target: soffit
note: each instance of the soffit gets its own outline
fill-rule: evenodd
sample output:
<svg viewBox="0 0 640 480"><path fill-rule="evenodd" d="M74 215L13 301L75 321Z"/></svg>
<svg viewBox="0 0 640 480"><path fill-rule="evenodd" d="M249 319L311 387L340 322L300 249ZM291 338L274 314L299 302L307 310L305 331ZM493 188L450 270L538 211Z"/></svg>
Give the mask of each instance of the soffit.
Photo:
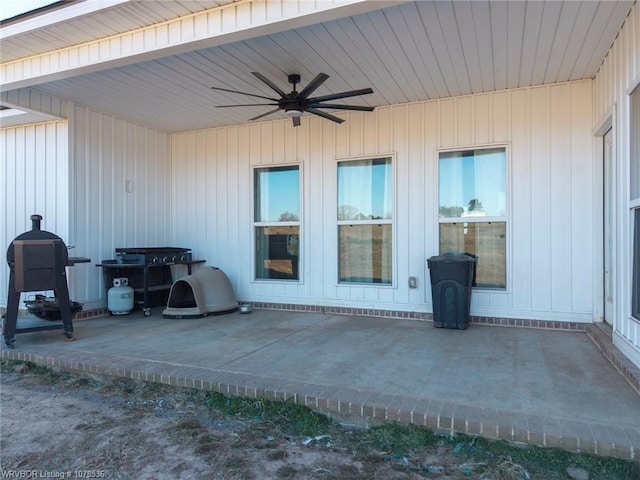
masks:
<svg viewBox="0 0 640 480"><path fill-rule="evenodd" d="M585 79L594 78L634 1L607 1L561 2L552 0L530 2L476 1L417 1L263 36L37 85L34 89L161 130L174 132L246 123L248 119L266 112L273 107L244 107L217 109L216 105L256 103L251 97L210 90L211 85L270 96L274 93L249 72L258 71L288 91L287 74L300 73L302 87L321 71L331 76L315 93L321 95L365 87L372 87L375 94L349 99L350 104L380 106ZM286 118L282 112L263 119Z"/></svg>
<svg viewBox="0 0 640 480"><path fill-rule="evenodd" d="M73 2L69 6L53 10L17 23L3 24L1 42L0 61L5 62L85 43L134 30L235 2L240 0L101 0L90 2Z"/></svg>

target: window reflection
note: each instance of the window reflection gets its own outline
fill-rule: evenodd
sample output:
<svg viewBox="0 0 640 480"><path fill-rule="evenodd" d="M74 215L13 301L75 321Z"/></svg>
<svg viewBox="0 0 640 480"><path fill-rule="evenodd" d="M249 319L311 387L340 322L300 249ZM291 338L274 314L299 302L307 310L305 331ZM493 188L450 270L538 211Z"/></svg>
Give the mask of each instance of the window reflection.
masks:
<svg viewBox="0 0 640 480"><path fill-rule="evenodd" d="M381 225L339 225L339 249L340 253L339 272L339 282L386 284L392 284L392 227L390 223Z"/></svg>
<svg viewBox="0 0 640 480"><path fill-rule="evenodd" d="M440 224L440 254L456 254L467 253L477 256L476 273L476 282L474 286L488 288L506 288L506 223L502 222L480 223L446 223Z"/></svg>
<svg viewBox="0 0 640 480"><path fill-rule="evenodd" d="M504 148L461 151L455 152L441 152L439 159L439 214L440 218L465 217L504 216L506 212L506 159Z"/></svg>
<svg viewBox="0 0 640 480"><path fill-rule="evenodd" d="M299 221L299 170L297 166L277 167L254 169L254 221L259 222L276 222Z"/></svg>
<svg viewBox="0 0 640 480"><path fill-rule="evenodd" d="M273 226L271 227L256 227L256 278L261 279L284 279L299 280L298 268L299 260L299 227L295 226Z"/></svg>
<svg viewBox="0 0 640 480"><path fill-rule="evenodd" d="M392 219L392 184L391 161L389 157L379 159L373 159L343 162L339 163L338 170L338 220L359 220Z"/></svg>

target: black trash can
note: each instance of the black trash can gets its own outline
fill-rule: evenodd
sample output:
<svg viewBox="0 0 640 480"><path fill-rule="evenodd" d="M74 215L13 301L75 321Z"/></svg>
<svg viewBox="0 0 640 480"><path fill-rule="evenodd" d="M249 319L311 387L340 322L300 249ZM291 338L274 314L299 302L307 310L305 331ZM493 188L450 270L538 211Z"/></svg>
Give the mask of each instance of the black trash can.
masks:
<svg viewBox="0 0 640 480"><path fill-rule="evenodd" d="M430 257L427 261L430 272L432 295L434 323L435 327L457 329L467 329L469 324L471 296L472 287L475 280L475 272L477 256L469 254L449 254Z"/></svg>

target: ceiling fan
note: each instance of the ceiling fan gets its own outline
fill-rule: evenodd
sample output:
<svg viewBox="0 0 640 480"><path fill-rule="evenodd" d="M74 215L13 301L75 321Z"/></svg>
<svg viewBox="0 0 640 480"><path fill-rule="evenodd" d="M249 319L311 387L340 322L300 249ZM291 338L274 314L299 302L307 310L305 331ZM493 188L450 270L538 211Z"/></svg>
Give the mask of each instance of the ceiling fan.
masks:
<svg viewBox="0 0 640 480"><path fill-rule="evenodd" d="M282 110L292 119L294 127L300 126L300 117L305 111L338 123L343 123L343 119L319 110L323 108L363 111L373 111L374 107L366 106L348 105L332 103L323 103L328 101L374 93L371 88L361 89L315 97L309 97L317 88L330 77L326 73L320 73L305 87L300 91L296 91L296 86L300 81L300 74L288 74L288 82L293 85L293 89L290 93L286 93L270 80L258 72L250 72L278 94L281 98L276 98L217 87L211 87L212 89L269 100L271 103L263 103L231 105L220 105L216 108L252 106L277 106L277 108L250 119L252 121Z"/></svg>

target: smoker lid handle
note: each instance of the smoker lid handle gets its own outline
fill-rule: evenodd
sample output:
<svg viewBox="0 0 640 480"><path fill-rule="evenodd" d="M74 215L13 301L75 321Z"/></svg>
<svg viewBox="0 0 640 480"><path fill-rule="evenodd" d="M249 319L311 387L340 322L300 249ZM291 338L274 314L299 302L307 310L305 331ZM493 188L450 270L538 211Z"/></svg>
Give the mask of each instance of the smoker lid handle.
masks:
<svg viewBox="0 0 640 480"><path fill-rule="evenodd" d="M92 261L88 258L84 257L69 257L66 265L69 266L73 266L78 263L88 263Z"/></svg>

